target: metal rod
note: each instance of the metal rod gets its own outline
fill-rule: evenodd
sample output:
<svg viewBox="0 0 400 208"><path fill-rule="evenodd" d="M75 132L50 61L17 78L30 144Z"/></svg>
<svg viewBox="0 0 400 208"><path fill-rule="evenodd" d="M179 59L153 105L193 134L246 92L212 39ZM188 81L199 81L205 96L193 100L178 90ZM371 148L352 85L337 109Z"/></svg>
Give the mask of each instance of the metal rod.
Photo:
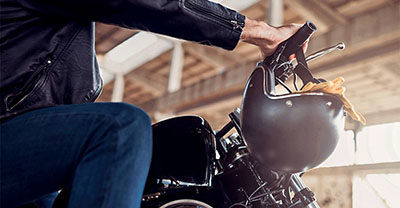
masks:
<svg viewBox="0 0 400 208"><path fill-rule="evenodd" d="M296 174L293 174L291 178L290 185L290 186L295 193L299 192L305 188L307 188L307 187L303 182L300 177ZM314 201L305 206L307 208L320 208L316 201Z"/></svg>
<svg viewBox="0 0 400 208"><path fill-rule="evenodd" d="M345 44L342 42L339 43L335 45L324 49L319 51L312 54L307 57L306 56L306 61L309 62L314 60L327 54L336 50L341 50L345 49Z"/></svg>

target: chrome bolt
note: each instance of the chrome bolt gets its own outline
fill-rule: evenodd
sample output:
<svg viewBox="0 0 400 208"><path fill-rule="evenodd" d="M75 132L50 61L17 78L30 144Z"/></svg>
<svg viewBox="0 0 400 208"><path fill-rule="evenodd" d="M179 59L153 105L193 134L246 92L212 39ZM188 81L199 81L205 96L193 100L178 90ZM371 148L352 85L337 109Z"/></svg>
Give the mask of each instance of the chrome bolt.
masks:
<svg viewBox="0 0 400 208"><path fill-rule="evenodd" d="M332 105L332 101L331 103L330 101L326 103L326 106L331 107Z"/></svg>
<svg viewBox="0 0 400 208"><path fill-rule="evenodd" d="M293 106L293 102L290 100L288 100L285 102L286 106L291 107Z"/></svg>
<svg viewBox="0 0 400 208"><path fill-rule="evenodd" d="M241 109L239 108L235 108L235 112L239 113L240 115Z"/></svg>

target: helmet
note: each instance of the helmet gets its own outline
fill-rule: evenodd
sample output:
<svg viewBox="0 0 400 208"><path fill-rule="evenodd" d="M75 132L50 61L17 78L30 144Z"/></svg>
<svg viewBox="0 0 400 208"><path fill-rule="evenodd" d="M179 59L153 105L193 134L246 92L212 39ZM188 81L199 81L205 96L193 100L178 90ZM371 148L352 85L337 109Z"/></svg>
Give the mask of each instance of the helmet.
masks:
<svg viewBox="0 0 400 208"><path fill-rule="evenodd" d="M282 95L273 95L271 88L275 88L274 82L275 78L274 74L268 73L263 65L259 65L253 72L249 78L245 89L241 109L241 128L242 134L250 152L258 161L272 169L292 173L305 171L314 167L322 163L333 151L337 144L340 132L344 129L344 120L343 103L338 99L332 95L321 93L288 94Z"/></svg>

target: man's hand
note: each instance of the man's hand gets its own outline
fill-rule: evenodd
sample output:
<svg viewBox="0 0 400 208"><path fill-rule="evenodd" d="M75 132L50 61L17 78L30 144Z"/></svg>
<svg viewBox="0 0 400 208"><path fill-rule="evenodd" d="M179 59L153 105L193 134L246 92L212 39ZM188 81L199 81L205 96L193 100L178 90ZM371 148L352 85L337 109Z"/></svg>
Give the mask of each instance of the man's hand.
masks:
<svg viewBox="0 0 400 208"><path fill-rule="evenodd" d="M263 59L266 57L271 55L276 50L278 45L290 37L294 34L300 29L302 25L296 24L292 24L284 26L278 27L273 27L264 22L250 19L246 17L245 24L240 40L260 47ZM304 47L303 45L303 50L306 50L306 43Z"/></svg>

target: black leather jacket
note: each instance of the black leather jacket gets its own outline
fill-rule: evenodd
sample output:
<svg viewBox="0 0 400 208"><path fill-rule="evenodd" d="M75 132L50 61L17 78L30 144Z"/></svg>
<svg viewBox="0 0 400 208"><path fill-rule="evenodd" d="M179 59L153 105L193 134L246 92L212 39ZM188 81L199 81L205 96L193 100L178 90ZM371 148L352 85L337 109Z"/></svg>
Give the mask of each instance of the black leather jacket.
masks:
<svg viewBox="0 0 400 208"><path fill-rule="evenodd" d="M0 0L0 45L1 49L0 100L1 119L33 109L49 106L89 102L93 102L101 92L102 84L96 59L94 47L94 21L117 25L123 27L141 29L224 48L230 50L235 47L239 39L244 24L245 16L220 5L203 0L78 0Z"/></svg>

